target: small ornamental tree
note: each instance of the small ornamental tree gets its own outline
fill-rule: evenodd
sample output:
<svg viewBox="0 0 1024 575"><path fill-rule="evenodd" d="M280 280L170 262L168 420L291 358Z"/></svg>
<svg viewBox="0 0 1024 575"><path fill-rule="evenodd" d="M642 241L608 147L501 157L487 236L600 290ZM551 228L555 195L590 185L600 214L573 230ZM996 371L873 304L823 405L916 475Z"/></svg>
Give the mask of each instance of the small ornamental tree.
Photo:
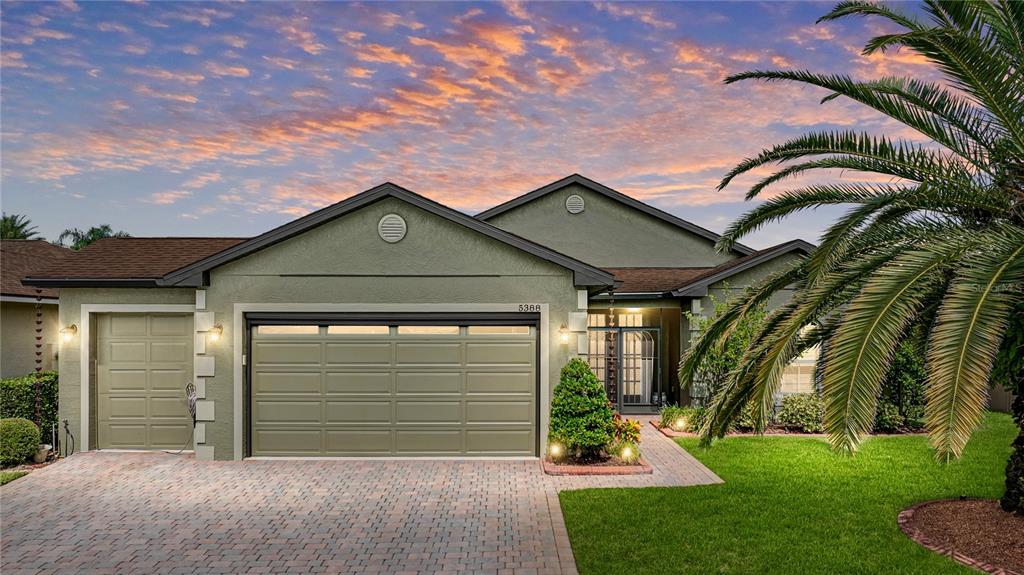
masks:
<svg viewBox="0 0 1024 575"><path fill-rule="evenodd" d="M549 433L549 442L563 446L567 458L582 461L599 459L613 438L613 408L608 399L603 385L593 373L587 363L579 358L573 358L562 368L559 384L555 387L552 400Z"/></svg>

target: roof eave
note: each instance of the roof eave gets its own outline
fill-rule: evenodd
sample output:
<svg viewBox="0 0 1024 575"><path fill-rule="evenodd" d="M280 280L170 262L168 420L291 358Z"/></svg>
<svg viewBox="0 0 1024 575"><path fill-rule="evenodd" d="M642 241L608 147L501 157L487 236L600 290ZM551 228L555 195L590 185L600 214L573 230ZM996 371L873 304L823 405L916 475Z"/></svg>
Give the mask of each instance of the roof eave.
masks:
<svg viewBox="0 0 1024 575"><path fill-rule="evenodd" d="M159 278L39 278L27 277L22 280L22 284L38 287L66 288L83 287L160 287Z"/></svg>
<svg viewBox="0 0 1024 575"><path fill-rule="evenodd" d="M807 255L816 247L812 244L800 239L783 243L760 254L741 264L732 267L721 272L679 287L670 292L674 297L703 297L708 295L708 288L712 284L757 266L767 261L794 251L800 251Z"/></svg>

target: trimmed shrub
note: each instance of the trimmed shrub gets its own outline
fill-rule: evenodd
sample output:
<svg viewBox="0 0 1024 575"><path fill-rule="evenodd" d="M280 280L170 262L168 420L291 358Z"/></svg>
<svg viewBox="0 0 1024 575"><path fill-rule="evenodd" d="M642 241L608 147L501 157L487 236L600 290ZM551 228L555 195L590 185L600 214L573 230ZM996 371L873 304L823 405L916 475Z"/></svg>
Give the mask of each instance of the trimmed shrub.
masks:
<svg viewBox="0 0 1024 575"><path fill-rule="evenodd" d="M9 418L0 420L0 465L8 466L23 463L36 453L40 444L40 430L32 421L22 418Z"/></svg>
<svg viewBox="0 0 1024 575"><path fill-rule="evenodd" d="M824 405L819 395L812 393L789 395L782 397L781 406L776 416L776 423L789 430L800 431L804 433L821 433L823 429Z"/></svg>
<svg viewBox="0 0 1024 575"><path fill-rule="evenodd" d="M48 437L50 433L51 426L57 422L58 416L58 372L48 371L22 376L7 378L0 380L0 418L22 418L35 421L35 381L38 376L41 385L42 413L40 432Z"/></svg>
<svg viewBox="0 0 1024 575"><path fill-rule="evenodd" d="M916 331L912 331L908 336L902 340L896 349L890 366L882 382L879 395L879 405L876 420L881 419L883 423L892 424L896 418L892 416L890 407L882 407L886 404L893 405L903 421L895 428L889 427L890 431L895 432L907 429L918 430L923 428L925 395L924 390L927 378L923 353L919 348L920 338ZM881 409L890 409L890 413L882 414Z"/></svg>
<svg viewBox="0 0 1024 575"><path fill-rule="evenodd" d="M613 408L606 395L604 387L591 370L588 364L580 358L573 358L562 369L559 383L553 391L549 432L549 441L564 446L566 458L578 460L597 460L613 440Z"/></svg>
<svg viewBox="0 0 1024 575"><path fill-rule="evenodd" d="M676 422L685 417L686 408L674 405L666 405L661 407L659 414L659 427L675 429Z"/></svg>
<svg viewBox="0 0 1024 575"><path fill-rule="evenodd" d="M756 419L755 414L758 407L756 401L749 401L743 408L734 418L732 424L731 429L739 431L748 432L757 431L755 423ZM771 425L771 414L769 414L768 421L765 422L765 427Z"/></svg>
<svg viewBox="0 0 1024 575"><path fill-rule="evenodd" d="M902 431L904 427L905 421L904 417L900 413L898 407L892 403L881 399L878 404L874 425L874 432L879 433L897 433Z"/></svg>
<svg viewBox="0 0 1024 575"><path fill-rule="evenodd" d="M641 441L641 425L639 421L624 418L616 412L613 417L613 437L615 442L627 442L638 445Z"/></svg>

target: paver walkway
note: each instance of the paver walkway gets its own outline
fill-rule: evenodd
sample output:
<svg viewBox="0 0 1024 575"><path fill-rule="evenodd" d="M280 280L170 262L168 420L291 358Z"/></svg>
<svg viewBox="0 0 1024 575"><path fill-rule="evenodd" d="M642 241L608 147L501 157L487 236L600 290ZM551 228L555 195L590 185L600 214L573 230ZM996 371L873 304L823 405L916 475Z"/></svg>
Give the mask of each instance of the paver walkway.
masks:
<svg viewBox="0 0 1024 575"><path fill-rule="evenodd" d="M81 453L0 488L0 571L5 575L28 573L478 573L576 573L576 568L557 497L559 490L599 487L686 486L721 481L694 458L645 423L642 433L643 454L655 470L651 476L557 477L544 475L538 461L440 461L436 460L368 461L280 461L198 462L190 457L156 453Z"/></svg>

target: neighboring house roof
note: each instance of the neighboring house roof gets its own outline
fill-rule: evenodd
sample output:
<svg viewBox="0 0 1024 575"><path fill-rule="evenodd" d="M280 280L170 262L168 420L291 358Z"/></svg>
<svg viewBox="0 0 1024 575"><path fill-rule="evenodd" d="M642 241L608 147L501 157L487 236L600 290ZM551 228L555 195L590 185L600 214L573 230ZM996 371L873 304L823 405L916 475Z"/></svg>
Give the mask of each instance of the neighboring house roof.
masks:
<svg viewBox="0 0 1024 575"><path fill-rule="evenodd" d="M252 238L143 238L105 239L88 246L64 264L33 275L25 280L33 285L58 286L78 286L101 285L196 286L207 285L207 273L214 268L269 247L370 204L391 197L399 199L445 219L573 271L577 287L606 288L614 284L614 277L607 272L474 218L391 183L385 183Z"/></svg>
<svg viewBox="0 0 1024 575"><path fill-rule="evenodd" d="M614 275L617 282L615 294L665 294L714 268L706 267L674 268L670 267L632 267L630 268L604 268Z"/></svg>
<svg viewBox="0 0 1024 575"><path fill-rule="evenodd" d="M22 278L43 267L50 265L71 253L68 249L50 243L44 240L1 240L0 247L0 295L11 297L40 297L50 300L57 300L59 296L57 289L37 288L22 284Z"/></svg>
<svg viewBox="0 0 1024 575"><path fill-rule="evenodd" d="M710 285L728 278L780 256L794 252L809 254L816 247L805 240L793 240L755 252L747 256L730 261L708 270L684 284L672 290L671 295L678 297L701 297L707 294L707 289Z"/></svg>
<svg viewBox="0 0 1024 575"><path fill-rule="evenodd" d="M61 260L32 271L26 279L35 285L69 286L81 286L106 285L113 286L150 285L177 269L241 243L246 238L186 237L126 237L100 239Z"/></svg>
<svg viewBox="0 0 1024 575"><path fill-rule="evenodd" d="M476 215L477 219L485 221L536 199L564 188L569 185L576 184L652 216L677 227L705 238L715 243L721 238L718 234L633 198L579 174L573 174L491 208ZM748 255L754 253L753 249L741 244L734 244L733 251L741 255Z"/></svg>

